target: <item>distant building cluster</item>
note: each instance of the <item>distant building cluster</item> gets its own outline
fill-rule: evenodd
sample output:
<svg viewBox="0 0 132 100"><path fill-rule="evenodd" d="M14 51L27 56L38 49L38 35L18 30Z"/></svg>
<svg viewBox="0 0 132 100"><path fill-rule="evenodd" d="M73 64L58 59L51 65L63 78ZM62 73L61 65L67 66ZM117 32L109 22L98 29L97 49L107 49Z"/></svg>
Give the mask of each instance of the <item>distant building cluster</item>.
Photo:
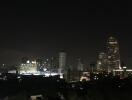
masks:
<svg viewBox="0 0 132 100"><path fill-rule="evenodd" d="M121 69L121 63L119 49L119 45L117 40L115 39L117 38L111 37L107 40L106 48L106 52L101 52L99 55L97 63L97 71L101 72L99 71L105 71L109 73L113 71L113 69Z"/></svg>
<svg viewBox="0 0 132 100"><path fill-rule="evenodd" d="M18 73L24 75L45 75L46 77L58 75L61 77L59 78L63 78L65 73L66 65L66 53L64 52L60 52L58 58L51 57L50 59L40 59L32 60L34 61L27 59L29 58L23 57L21 63L18 67Z"/></svg>
<svg viewBox="0 0 132 100"><path fill-rule="evenodd" d="M32 61L25 57L23 57L20 65L18 66L17 67L17 71L19 74L26 75L43 75L47 77L52 76L58 75L61 77L59 78L64 78L69 81L77 80L81 80L82 81L84 79L88 81L90 78L91 73L96 73L94 74L103 73L109 74L111 73L114 75L120 75L121 77L125 77L132 73L132 71L131 69L127 69L127 67L121 64L120 52L119 48L119 44L116 38L114 37L109 37L106 43L106 47L104 51L99 53L96 63L93 62L86 66L83 62L81 58L78 58L76 61L76 65L74 65L75 67L72 66L67 64L67 53L65 52L60 52L57 57L45 58L36 59ZM94 79L98 79L96 76Z"/></svg>
<svg viewBox="0 0 132 100"><path fill-rule="evenodd" d="M124 76L124 72L128 75L129 73L130 75L132 71L131 69L127 69L127 67L123 65L121 65L120 53L119 48L119 44L116 38L114 37L109 37L107 41L106 48L106 52L101 52L98 57L97 63L97 67L96 72L101 72L112 73L114 75L122 75L123 78Z"/></svg>

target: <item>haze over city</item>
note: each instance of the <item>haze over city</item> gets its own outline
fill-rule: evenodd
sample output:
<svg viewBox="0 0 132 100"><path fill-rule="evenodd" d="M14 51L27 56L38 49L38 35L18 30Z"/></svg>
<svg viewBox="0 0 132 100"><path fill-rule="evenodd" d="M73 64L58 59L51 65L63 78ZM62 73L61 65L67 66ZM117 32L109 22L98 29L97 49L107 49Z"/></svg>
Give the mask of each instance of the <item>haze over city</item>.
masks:
<svg viewBox="0 0 132 100"><path fill-rule="evenodd" d="M80 0L72 1L60 0L54 1L42 0L44 1L30 0L19 0L15 1L3 1L0 5L1 10L0 13L0 100L132 100L132 44L132 7L130 2L126 0L127 1L104 0L98 0L84 1Z"/></svg>
<svg viewBox="0 0 132 100"><path fill-rule="evenodd" d="M31 2L26 1L26 3L17 1L17 7L15 2L1 3L2 12L0 18L1 19L0 28L0 46L1 44L0 53L0 63L14 64L19 62L21 57L26 56L33 58L44 56L49 57L56 55L57 56L59 51L64 50L68 53L69 59L74 61L77 57L81 57L85 60L86 64L97 59L98 52L104 50L108 36L114 33L119 42L120 48L121 58L124 62L130 66L132 66L131 42L132 42L131 35L131 30L132 22L131 18L132 12L131 14L129 3L120 3L120 5L116 3L109 2L105 2L105 5L97 2L96 3L91 1L88 3L77 1L73 3L55 2L48 2L46 1L43 3L33 1Z"/></svg>

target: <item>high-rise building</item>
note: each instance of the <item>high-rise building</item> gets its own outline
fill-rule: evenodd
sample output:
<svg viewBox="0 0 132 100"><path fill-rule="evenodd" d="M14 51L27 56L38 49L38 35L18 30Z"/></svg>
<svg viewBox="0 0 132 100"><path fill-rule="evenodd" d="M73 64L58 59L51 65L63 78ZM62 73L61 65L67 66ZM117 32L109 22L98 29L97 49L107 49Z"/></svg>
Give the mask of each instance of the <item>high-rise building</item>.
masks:
<svg viewBox="0 0 132 100"><path fill-rule="evenodd" d="M67 68L66 68L66 53L65 52L61 52L59 53L59 68L58 68L58 73L61 74L61 76L67 80ZM63 76L62 75L63 75Z"/></svg>
<svg viewBox="0 0 132 100"><path fill-rule="evenodd" d="M59 68L63 70L66 69L66 53L64 52L60 52L59 55Z"/></svg>
<svg viewBox="0 0 132 100"><path fill-rule="evenodd" d="M107 54L103 52L99 53L99 54L97 62L97 71L107 71Z"/></svg>
<svg viewBox="0 0 132 100"><path fill-rule="evenodd" d="M120 69L121 68L120 65L120 59L119 46L117 39L113 37L109 37L107 41L107 53L108 67L108 72L110 72L114 69Z"/></svg>
<svg viewBox="0 0 132 100"><path fill-rule="evenodd" d="M83 65L80 58L78 59L77 68L78 71L83 71L84 69Z"/></svg>

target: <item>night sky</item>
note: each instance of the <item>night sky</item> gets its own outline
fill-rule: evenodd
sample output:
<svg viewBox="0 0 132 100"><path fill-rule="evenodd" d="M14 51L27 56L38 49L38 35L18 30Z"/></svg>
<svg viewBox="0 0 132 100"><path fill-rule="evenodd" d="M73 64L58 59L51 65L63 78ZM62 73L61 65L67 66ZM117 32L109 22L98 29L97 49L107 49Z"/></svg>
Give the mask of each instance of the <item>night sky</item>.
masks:
<svg viewBox="0 0 132 100"><path fill-rule="evenodd" d="M98 0L98 2L92 0L89 2L85 2L81 0L74 2L63 1L63 0L57 2L57 1L52 2L45 0L43 2L35 1L20 1L16 2L0 3L1 10L0 15L0 64L5 63L9 64L13 64L18 63L23 56L26 56L30 58L34 59L41 56L45 57L58 56L59 51L64 51L68 53L68 58L72 61L76 61L76 58L81 57L87 65L92 61L96 61L99 52L105 51L106 41L110 35L115 36L118 40L120 45L120 49L121 59L126 65L132 66L132 44L131 46L132 40L132 17L131 4L128 2L116 2L111 0L107 1L102 1Z"/></svg>

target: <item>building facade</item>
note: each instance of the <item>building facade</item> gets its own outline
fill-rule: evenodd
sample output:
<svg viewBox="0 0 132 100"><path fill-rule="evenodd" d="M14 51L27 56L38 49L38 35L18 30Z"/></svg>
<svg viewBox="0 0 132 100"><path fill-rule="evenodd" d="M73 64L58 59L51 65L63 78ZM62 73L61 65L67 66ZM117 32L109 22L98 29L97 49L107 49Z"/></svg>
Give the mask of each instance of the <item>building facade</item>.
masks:
<svg viewBox="0 0 132 100"><path fill-rule="evenodd" d="M121 64L120 59L119 46L117 39L113 37L109 37L107 41L107 58L108 62L107 60L108 64L107 63L108 67L108 72L110 72L114 69L121 69L120 62Z"/></svg>
<svg viewBox="0 0 132 100"><path fill-rule="evenodd" d="M103 52L99 53L99 54L97 62L97 70L98 72L103 71L107 71L107 60L108 62L107 58L107 54Z"/></svg>
<svg viewBox="0 0 132 100"><path fill-rule="evenodd" d="M64 70L66 69L66 53L64 52L60 52L59 55L59 69Z"/></svg>

